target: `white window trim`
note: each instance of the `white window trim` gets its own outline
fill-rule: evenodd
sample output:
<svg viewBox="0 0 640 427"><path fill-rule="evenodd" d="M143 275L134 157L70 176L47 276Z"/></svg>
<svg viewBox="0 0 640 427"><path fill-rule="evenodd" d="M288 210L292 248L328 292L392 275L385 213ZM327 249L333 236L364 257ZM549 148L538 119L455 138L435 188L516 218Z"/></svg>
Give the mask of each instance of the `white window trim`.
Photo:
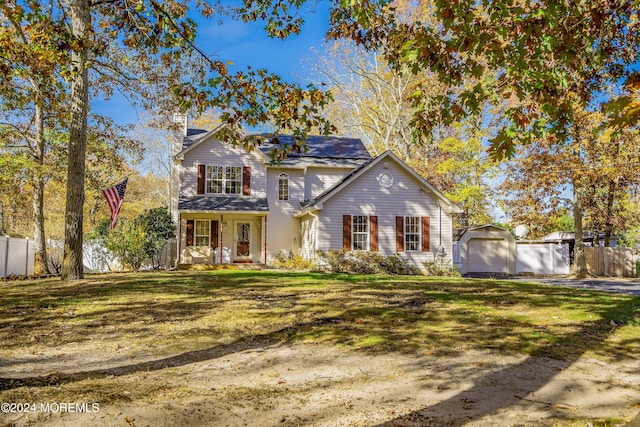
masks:
<svg viewBox="0 0 640 427"><path fill-rule="evenodd" d="M405 252L421 252L422 244L422 218L419 216L404 216L403 232L404 236L404 248ZM413 232L409 233L408 228L407 219L417 219L417 232ZM417 247L414 249L409 249L409 243L407 237L409 235L417 235L418 239L417 240Z"/></svg>
<svg viewBox="0 0 640 427"><path fill-rule="evenodd" d="M210 247L211 245L211 220L197 219L195 220L194 221L194 233L193 238L194 246L203 246ZM206 235L202 234L198 234L198 223L207 223L207 227L208 231ZM205 245L199 245L197 244L198 240L198 237L206 237L208 243Z"/></svg>
<svg viewBox="0 0 640 427"><path fill-rule="evenodd" d="M206 165L205 170L205 194L224 194L224 167L217 165ZM222 177L219 179L209 179L209 172L210 168L213 169L215 168L222 169ZM221 193L209 191L210 183L215 182L221 182Z"/></svg>
<svg viewBox="0 0 640 427"><path fill-rule="evenodd" d="M352 251L359 250L366 251L370 251L370 219L370 215L352 215L351 220L351 241ZM360 231L356 232L355 221L355 217L361 217L366 218L366 231ZM366 244L364 249L355 249L355 235L364 235L366 239Z"/></svg>
<svg viewBox="0 0 640 427"><path fill-rule="evenodd" d="M242 195L243 189L243 166L225 166L223 178L223 188L224 194L231 195ZM238 167L239 171L239 179L227 179L226 175L229 169ZM233 182L238 182L238 192L232 193L227 192L227 184Z"/></svg>
<svg viewBox="0 0 640 427"><path fill-rule="evenodd" d="M242 195L243 191L243 186L244 170L242 166L232 165L231 166L213 165L207 164L205 170L205 194L228 195L233 196ZM209 179L209 168L222 168L222 179ZM227 179L227 171L231 168L240 168L239 180L233 180ZM209 183L213 181L221 181L221 192L209 192ZM239 192L235 193L231 193L227 192L227 185L232 182L239 182Z"/></svg>
<svg viewBox="0 0 640 427"><path fill-rule="evenodd" d="M286 173L280 173L278 176L277 184L278 200L281 201L288 201L290 200L290 196L289 175ZM281 180L287 180L285 181L286 189L286 198L281 198Z"/></svg>

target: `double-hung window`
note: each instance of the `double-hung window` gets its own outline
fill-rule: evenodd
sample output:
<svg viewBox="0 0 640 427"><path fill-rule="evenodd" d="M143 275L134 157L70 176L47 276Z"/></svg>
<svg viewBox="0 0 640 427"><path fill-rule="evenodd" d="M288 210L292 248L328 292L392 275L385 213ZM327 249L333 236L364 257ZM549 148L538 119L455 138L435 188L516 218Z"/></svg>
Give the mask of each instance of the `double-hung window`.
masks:
<svg viewBox="0 0 640 427"><path fill-rule="evenodd" d="M352 243L353 250L359 250L368 251L370 246L369 237L370 236L369 229L369 217L361 215L352 215Z"/></svg>
<svg viewBox="0 0 640 427"><path fill-rule="evenodd" d="M195 229L194 236L195 246L210 246L210 228L211 220L195 220Z"/></svg>
<svg viewBox="0 0 640 427"><path fill-rule="evenodd" d="M410 217L408 216L404 218L404 247L405 251L420 251L421 249L420 243L421 235L421 217Z"/></svg>
<svg viewBox="0 0 640 427"><path fill-rule="evenodd" d="M222 166L207 166L207 171L206 192L216 194L242 194L242 178L243 174L242 167Z"/></svg>
<svg viewBox="0 0 640 427"><path fill-rule="evenodd" d="M218 194L223 193L224 183L224 168L221 166L208 166L207 169L207 184L206 182L207 193L214 193Z"/></svg>
<svg viewBox="0 0 640 427"><path fill-rule="evenodd" d="M225 194L242 194L242 167L225 167Z"/></svg>

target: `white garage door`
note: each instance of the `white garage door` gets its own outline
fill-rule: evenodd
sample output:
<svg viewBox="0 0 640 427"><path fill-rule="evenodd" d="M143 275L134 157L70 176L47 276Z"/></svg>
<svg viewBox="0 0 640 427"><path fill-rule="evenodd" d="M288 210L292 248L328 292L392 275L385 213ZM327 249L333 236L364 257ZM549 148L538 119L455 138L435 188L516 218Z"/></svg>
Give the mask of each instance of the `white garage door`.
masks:
<svg viewBox="0 0 640 427"><path fill-rule="evenodd" d="M508 242L503 239L470 239L468 242L468 272L473 273L481 272L496 273L508 273Z"/></svg>

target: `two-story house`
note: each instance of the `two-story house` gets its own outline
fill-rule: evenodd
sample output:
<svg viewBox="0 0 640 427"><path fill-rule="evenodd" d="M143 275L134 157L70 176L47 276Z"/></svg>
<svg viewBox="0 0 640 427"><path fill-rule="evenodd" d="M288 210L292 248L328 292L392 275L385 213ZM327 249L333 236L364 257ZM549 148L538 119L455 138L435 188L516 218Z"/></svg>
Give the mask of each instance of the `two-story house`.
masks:
<svg viewBox="0 0 640 427"><path fill-rule="evenodd" d="M290 156L276 165L271 164L270 152L274 144L292 144L291 136L279 135L252 152L218 141L214 131L190 130L177 142L174 152L172 215L177 224L179 263L270 263L278 254L302 256L307 259L314 259L317 251L335 249L377 251L386 255L397 253L420 268L422 261L432 260L438 250L450 259L452 248L452 215L461 212L459 208L389 151L373 158L360 140L352 138L309 136L308 151Z"/></svg>

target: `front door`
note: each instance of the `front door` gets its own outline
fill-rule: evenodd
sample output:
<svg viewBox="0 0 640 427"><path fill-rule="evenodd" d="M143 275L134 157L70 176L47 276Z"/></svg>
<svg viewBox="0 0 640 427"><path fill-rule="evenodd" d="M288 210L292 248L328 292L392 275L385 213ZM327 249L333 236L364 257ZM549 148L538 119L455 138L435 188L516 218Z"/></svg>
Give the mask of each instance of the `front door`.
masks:
<svg viewBox="0 0 640 427"><path fill-rule="evenodd" d="M236 224L236 242L235 255L234 260L251 260L251 244L250 240L251 232L251 227L250 223L246 222L240 222Z"/></svg>

